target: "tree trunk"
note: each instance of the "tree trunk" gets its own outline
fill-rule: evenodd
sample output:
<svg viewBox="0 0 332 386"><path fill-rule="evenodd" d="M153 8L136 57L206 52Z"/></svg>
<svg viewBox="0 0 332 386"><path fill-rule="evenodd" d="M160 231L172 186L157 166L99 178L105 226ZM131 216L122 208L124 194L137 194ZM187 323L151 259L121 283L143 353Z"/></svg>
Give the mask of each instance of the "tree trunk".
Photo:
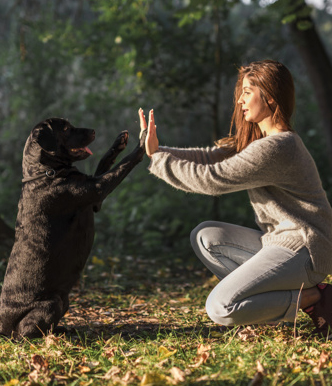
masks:
<svg viewBox="0 0 332 386"><path fill-rule="evenodd" d="M327 143L327 147L331 169L332 167L332 82L332 64L321 39L315 27L314 22L310 16L301 19L300 18L289 24L289 27L295 43L298 48L299 53L308 71L309 78L312 83L319 107L325 131ZM299 29L299 22L305 22L308 27L304 29Z"/></svg>

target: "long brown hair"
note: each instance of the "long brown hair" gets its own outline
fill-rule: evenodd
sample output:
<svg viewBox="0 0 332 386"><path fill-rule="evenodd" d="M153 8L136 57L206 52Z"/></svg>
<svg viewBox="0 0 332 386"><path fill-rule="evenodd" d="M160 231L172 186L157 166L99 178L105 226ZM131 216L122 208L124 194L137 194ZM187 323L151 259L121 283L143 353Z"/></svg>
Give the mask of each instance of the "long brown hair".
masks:
<svg viewBox="0 0 332 386"><path fill-rule="evenodd" d="M268 104L273 114L272 120L274 124L280 125L283 131L291 131L291 117L293 113L295 105L295 93L292 75L284 65L276 61L270 60L264 60L250 63L248 66L242 66L239 70L238 77L234 93L234 109L231 122L229 136L221 139L216 142L217 146L229 149L228 156L231 156L241 151L245 148L252 142L263 137L263 135L257 123L247 122L244 118L242 107L238 102L242 93L243 81L244 77L249 78L249 82L260 89L262 99ZM273 103L269 104L267 101L273 98Z"/></svg>

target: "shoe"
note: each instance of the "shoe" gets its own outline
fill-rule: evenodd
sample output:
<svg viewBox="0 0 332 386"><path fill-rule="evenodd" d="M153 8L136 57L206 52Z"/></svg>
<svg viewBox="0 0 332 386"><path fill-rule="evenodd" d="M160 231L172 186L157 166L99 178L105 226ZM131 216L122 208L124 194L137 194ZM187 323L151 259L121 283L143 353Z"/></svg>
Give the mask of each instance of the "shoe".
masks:
<svg viewBox="0 0 332 386"><path fill-rule="evenodd" d="M321 298L318 302L311 306L303 310L303 311L307 313L313 321L316 327L313 332L313 334L320 335L324 337L329 339L332 335L332 285L324 283L319 283L317 287L321 294Z"/></svg>

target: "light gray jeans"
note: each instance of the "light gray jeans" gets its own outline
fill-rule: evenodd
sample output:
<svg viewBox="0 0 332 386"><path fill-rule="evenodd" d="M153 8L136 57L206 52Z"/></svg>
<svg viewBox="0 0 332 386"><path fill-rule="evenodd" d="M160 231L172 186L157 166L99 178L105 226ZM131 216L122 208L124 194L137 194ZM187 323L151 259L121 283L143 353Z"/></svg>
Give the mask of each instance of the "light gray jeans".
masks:
<svg viewBox="0 0 332 386"><path fill-rule="evenodd" d="M197 226L191 233L191 244L197 256L213 274L221 280L207 298L206 305L207 314L215 322L226 326L256 324L284 321L294 322L300 303L300 290L313 287L324 279L324 275L314 272L308 250L304 247L296 252L280 246L269 246L263 247L260 239L263 233L252 229L226 223L211 221L207 221Z"/></svg>

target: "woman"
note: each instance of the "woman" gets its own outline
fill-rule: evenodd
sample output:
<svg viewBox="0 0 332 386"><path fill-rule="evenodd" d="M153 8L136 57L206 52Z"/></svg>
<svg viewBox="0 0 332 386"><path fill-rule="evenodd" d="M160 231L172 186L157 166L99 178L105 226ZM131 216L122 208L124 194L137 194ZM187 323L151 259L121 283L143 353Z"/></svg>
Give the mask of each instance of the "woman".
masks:
<svg viewBox="0 0 332 386"><path fill-rule="evenodd" d="M225 326L294 321L299 308L308 313L316 326L315 332L327 336L332 325L332 285L320 284L332 270L332 211L323 188L314 162L300 138L291 128L290 120L295 106L293 78L287 68L277 61L265 60L240 68L234 96L234 107L230 136L217 142L217 147L202 149L183 149L159 147L153 114L150 110L146 151L151 160L149 171L174 187L188 192L212 195L219 195L247 189L260 231L222 222L206 221L192 231L191 240L194 251L201 260L220 280L207 299L206 310L212 320ZM148 127L141 108L139 114L142 129Z"/></svg>

